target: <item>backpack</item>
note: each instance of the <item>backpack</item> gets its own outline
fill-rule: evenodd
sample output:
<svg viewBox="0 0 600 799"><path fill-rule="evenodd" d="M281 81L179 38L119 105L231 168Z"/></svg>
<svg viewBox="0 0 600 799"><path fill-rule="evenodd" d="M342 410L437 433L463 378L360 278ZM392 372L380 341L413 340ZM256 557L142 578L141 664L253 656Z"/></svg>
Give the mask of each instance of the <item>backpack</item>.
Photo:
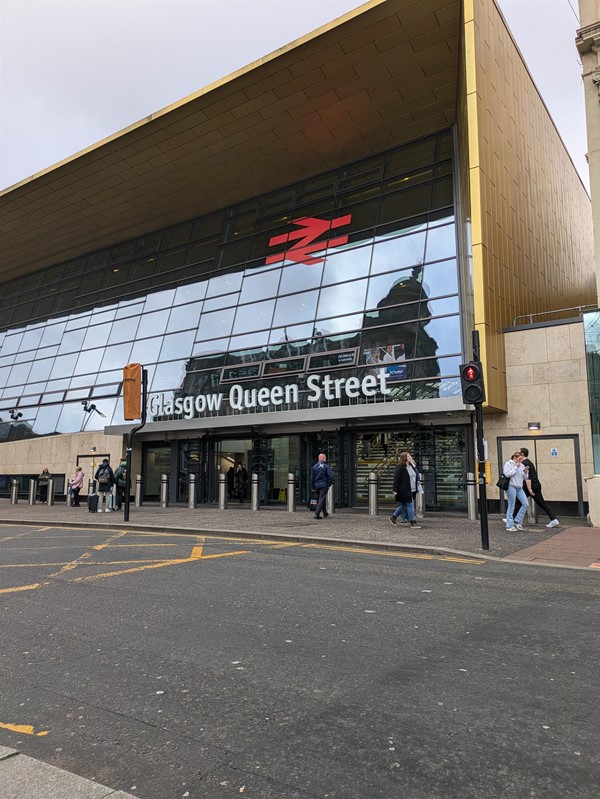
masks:
<svg viewBox="0 0 600 799"><path fill-rule="evenodd" d="M115 478L117 479L118 485L123 487L126 485L127 477L127 469L123 467L119 467L119 468L115 474Z"/></svg>
<svg viewBox="0 0 600 799"><path fill-rule="evenodd" d="M98 482L101 484L108 484L110 481L110 472L109 468L105 466L101 468L98 472Z"/></svg>

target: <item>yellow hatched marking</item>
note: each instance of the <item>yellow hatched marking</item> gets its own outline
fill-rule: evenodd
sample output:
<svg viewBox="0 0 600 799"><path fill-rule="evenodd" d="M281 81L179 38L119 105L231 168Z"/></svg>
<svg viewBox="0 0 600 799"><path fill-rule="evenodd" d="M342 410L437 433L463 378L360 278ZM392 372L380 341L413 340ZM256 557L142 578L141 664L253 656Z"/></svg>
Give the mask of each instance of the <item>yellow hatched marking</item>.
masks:
<svg viewBox="0 0 600 799"><path fill-rule="evenodd" d="M49 732L48 730L37 732L35 732L34 727L30 725L23 725L0 723L0 728L6 729L15 732L22 734L34 735L39 737L46 736Z"/></svg>
<svg viewBox="0 0 600 799"><path fill-rule="evenodd" d="M177 565L181 563L191 562L193 558L187 558L185 559L176 559L128 569L86 576L84 577L74 578L70 581L78 583L91 581L108 577L119 576L144 571L144 570L160 568L167 566Z"/></svg>
<svg viewBox="0 0 600 799"><path fill-rule="evenodd" d="M277 543L271 544L267 541L267 545L271 546L271 548L275 549L279 549L293 547L298 547L303 545L299 542L285 543Z"/></svg>
<svg viewBox="0 0 600 799"><path fill-rule="evenodd" d="M93 552L89 551L84 553L78 558L64 565L59 571L52 574L51 577L56 577L61 575L67 571L74 569L84 561L92 557ZM94 547L94 549L102 549L113 541L117 540L127 534L127 531L119 531L111 536L110 537L104 544L99 547Z"/></svg>
<svg viewBox="0 0 600 799"><path fill-rule="evenodd" d="M42 585L47 585L47 583L36 583L33 584L15 587L0 589L0 594L5 594L24 591L33 590L42 587Z"/></svg>
<svg viewBox="0 0 600 799"><path fill-rule="evenodd" d="M240 551L235 551L226 553L206 555L202 555L201 560L210 559L214 559L232 556L238 555L249 554L251 552L242 550Z"/></svg>
<svg viewBox="0 0 600 799"><path fill-rule="evenodd" d="M121 548L144 547L176 547L177 544L166 543L146 544L133 543L129 544L110 544L106 543L92 547L92 549L99 551L110 546L110 548Z"/></svg>

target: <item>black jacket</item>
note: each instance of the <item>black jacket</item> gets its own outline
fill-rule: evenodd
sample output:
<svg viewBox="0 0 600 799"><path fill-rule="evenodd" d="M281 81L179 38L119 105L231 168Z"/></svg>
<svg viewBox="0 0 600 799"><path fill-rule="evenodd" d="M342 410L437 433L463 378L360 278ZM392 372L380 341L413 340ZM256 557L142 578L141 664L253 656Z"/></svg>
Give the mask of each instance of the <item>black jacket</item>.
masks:
<svg viewBox="0 0 600 799"><path fill-rule="evenodd" d="M532 461L526 458L522 462L523 466L529 467L528 475L527 479L531 481L531 485L532 489L536 494L540 491L542 487L538 477L536 468ZM527 495L531 496L526 483L524 483L524 490Z"/></svg>
<svg viewBox="0 0 600 799"><path fill-rule="evenodd" d="M412 502L413 498L411 488L410 476L407 467L401 464L396 467L394 477L393 490L395 494L397 502Z"/></svg>

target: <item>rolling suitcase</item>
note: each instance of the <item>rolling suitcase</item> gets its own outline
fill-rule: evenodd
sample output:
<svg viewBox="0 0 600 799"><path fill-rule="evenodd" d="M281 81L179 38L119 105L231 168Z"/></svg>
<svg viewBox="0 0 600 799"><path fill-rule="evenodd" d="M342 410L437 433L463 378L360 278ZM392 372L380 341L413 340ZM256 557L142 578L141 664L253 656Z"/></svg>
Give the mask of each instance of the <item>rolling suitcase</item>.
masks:
<svg viewBox="0 0 600 799"><path fill-rule="evenodd" d="M97 512L98 508L99 497L98 494L92 494L88 496L87 501L88 510L90 513Z"/></svg>

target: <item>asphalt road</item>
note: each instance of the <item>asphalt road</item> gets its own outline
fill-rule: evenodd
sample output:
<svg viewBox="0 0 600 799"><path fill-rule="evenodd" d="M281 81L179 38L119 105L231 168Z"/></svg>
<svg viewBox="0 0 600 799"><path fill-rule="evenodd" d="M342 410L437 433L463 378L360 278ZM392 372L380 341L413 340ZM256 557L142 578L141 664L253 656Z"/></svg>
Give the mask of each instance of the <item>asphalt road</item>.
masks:
<svg viewBox="0 0 600 799"><path fill-rule="evenodd" d="M479 561L284 544L104 530L94 531L0 526L0 744L145 799L225 799L242 796L246 799L495 799L597 799L600 791L599 656L599 573Z"/></svg>

